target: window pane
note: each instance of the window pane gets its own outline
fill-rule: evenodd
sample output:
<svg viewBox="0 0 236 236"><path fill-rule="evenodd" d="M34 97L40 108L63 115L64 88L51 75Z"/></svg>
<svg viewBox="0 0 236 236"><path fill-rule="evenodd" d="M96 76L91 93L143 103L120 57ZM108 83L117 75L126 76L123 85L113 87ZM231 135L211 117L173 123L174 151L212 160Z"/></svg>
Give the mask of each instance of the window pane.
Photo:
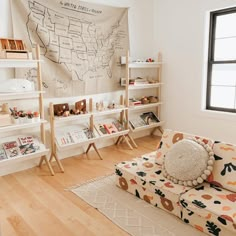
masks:
<svg viewBox="0 0 236 236"><path fill-rule="evenodd" d="M236 37L232 38L216 39L215 42L215 49L214 60L235 60L236 58Z"/></svg>
<svg viewBox="0 0 236 236"><path fill-rule="evenodd" d="M219 38L229 37L236 36L236 27L232 27L236 25L236 13L231 13L233 14L229 14L218 16L217 15L216 26L216 33L215 37L216 39Z"/></svg>
<svg viewBox="0 0 236 236"><path fill-rule="evenodd" d="M234 64L215 64L217 65L213 65L212 70L212 85L219 85L232 86L236 86L236 65Z"/></svg>
<svg viewBox="0 0 236 236"><path fill-rule="evenodd" d="M212 86L211 89L211 104L209 104L213 107L228 108L229 108L233 109L235 106L235 87L230 87L216 86Z"/></svg>

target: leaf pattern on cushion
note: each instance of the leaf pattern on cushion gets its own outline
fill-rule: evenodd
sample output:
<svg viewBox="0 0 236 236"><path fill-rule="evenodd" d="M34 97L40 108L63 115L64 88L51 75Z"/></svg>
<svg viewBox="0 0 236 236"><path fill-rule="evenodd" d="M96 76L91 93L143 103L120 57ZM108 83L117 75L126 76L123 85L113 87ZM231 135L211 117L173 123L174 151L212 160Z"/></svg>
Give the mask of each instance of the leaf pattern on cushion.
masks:
<svg viewBox="0 0 236 236"><path fill-rule="evenodd" d="M221 230L221 229L217 227L218 226L213 223L214 222L207 221L206 227L207 227L209 233L210 233L216 236L219 236L219 234Z"/></svg>
<svg viewBox="0 0 236 236"><path fill-rule="evenodd" d="M236 166L231 163L226 163L228 164L224 164L224 168L221 172L221 174L223 177L226 173L227 172L236 171Z"/></svg>
<svg viewBox="0 0 236 236"><path fill-rule="evenodd" d="M146 173L142 171L138 171L140 172L136 172L137 175L142 177L146 176Z"/></svg>
<svg viewBox="0 0 236 236"><path fill-rule="evenodd" d="M193 200L192 203L196 206L200 208L206 208L206 205L202 202L197 200Z"/></svg>
<svg viewBox="0 0 236 236"><path fill-rule="evenodd" d="M116 175L121 176L123 175L121 171L118 169L115 170Z"/></svg>
<svg viewBox="0 0 236 236"><path fill-rule="evenodd" d="M215 161L223 160L223 158L215 154L214 153L214 157Z"/></svg>
<svg viewBox="0 0 236 236"><path fill-rule="evenodd" d="M155 189L155 194L159 195L159 196L164 198L165 197L165 193L164 195L163 192L161 190L157 189Z"/></svg>

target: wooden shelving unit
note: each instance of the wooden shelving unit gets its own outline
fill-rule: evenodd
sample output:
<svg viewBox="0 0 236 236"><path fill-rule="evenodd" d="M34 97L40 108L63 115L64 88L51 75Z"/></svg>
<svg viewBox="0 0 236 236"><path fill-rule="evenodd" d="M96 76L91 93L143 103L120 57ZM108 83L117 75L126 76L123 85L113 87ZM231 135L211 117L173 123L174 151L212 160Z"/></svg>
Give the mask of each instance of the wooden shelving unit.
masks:
<svg viewBox="0 0 236 236"><path fill-rule="evenodd" d="M57 151L63 151L78 147L79 146L87 146L85 153L87 154L92 147L93 147L100 159L103 159L96 145L96 142L102 140L114 138L117 138L116 144L119 145L121 141L125 141L128 146L133 149L132 145L133 140L127 137L130 130L127 128L127 124L125 122L125 113L128 109L123 102L123 96L121 96L121 104L117 107L113 109L107 109L100 111L90 109L87 113L78 115L71 115L67 117L58 117L54 115L54 104L50 103L49 109L50 117L51 141L52 150L50 162L54 157L63 173L64 169L58 157ZM74 143L69 143L62 146L59 145L56 139L57 133L57 129L60 129L59 124L66 123L65 127L69 129L73 122L78 122L82 124L88 123L88 127L93 133L95 128L94 129L95 118L100 117L104 117L108 116L113 115L117 116L119 113L119 120L121 124L125 124L125 130L110 134L106 134L101 136L99 136L78 142ZM88 101L92 103L92 99ZM88 106L91 108L91 105ZM78 128L79 130L79 125Z"/></svg>
<svg viewBox="0 0 236 236"><path fill-rule="evenodd" d="M39 122L19 124L13 124L8 126L4 126L0 127L0 132L7 132L17 130L21 130L23 131L28 130L33 127L40 127L40 149L33 153L25 155L14 157L16 158L1 160L0 162L0 166L13 165L14 163L23 161L31 159L40 158L39 166L41 166L45 160L45 162L51 174L54 175L54 171L48 159L47 160L47 155L50 151L45 146L46 141L45 134L45 124L47 122L44 118L44 113L43 94L41 70L40 49L39 45L37 45L36 50L36 60L24 59L0 59L0 68L29 68L27 67L37 68L37 81L38 89L37 91L17 93L0 93L0 101L14 100L35 99L38 101L39 112L41 119Z"/></svg>
<svg viewBox="0 0 236 236"><path fill-rule="evenodd" d="M131 116L133 112L138 112L136 111L142 110L149 111L147 110L153 109L155 110L155 114L160 120L161 110L161 105L163 104L161 100L161 88L163 84L161 81L161 79L162 61L161 54L158 54L158 60L155 62L129 62L130 54L129 56L129 51L127 51L126 58L126 72L125 79L126 77L125 88L125 102L128 109L126 112L126 118L129 122L129 117ZM131 106L129 103L130 98L130 94L134 95L136 90L137 91L147 91L150 89L155 90L155 96L157 96L159 101L152 103L135 105ZM130 81L133 70L136 70L139 69L143 71L145 70L147 76L149 74L148 70L152 69L156 70L156 77L153 83L143 84L130 85L129 82ZM157 128L162 133L163 131L161 126L164 124L164 121L160 121L160 122L152 124L140 126L140 127L133 128L129 124L129 128L131 132L136 132L148 129L152 129L151 134L153 134Z"/></svg>

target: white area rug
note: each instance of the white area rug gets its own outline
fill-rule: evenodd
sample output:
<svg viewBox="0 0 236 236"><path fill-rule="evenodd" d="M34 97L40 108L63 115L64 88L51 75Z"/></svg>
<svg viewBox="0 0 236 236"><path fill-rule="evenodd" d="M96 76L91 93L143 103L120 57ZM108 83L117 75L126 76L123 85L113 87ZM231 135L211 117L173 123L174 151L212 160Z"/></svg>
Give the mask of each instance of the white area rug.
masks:
<svg viewBox="0 0 236 236"><path fill-rule="evenodd" d="M204 234L190 226L184 223L176 217L164 211L153 206L125 191L118 188L115 184L115 174L110 176L104 177L94 180L93 180L78 187L72 188L71 191L98 210L116 224L131 235L138 236L187 236L191 235L198 236L203 236Z"/></svg>

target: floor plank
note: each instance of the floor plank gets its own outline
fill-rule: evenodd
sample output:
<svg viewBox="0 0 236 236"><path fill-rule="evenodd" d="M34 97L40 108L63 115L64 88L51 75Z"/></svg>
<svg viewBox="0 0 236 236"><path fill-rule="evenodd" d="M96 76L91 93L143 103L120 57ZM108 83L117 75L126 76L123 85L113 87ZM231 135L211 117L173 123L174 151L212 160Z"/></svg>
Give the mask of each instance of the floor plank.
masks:
<svg viewBox="0 0 236 236"><path fill-rule="evenodd" d="M89 152L88 158L85 154L61 160L66 172L61 174L55 167L56 175L51 177L47 171L46 165L40 169L37 167L24 171L0 177L0 195L1 233L5 236L50 236L54 235L71 236L119 235L124 236L129 235L92 207L71 192L65 190L68 188L98 177L114 173L114 168L115 164L125 160L130 160L143 154L154 151L159 141L158 137L148 136L134 140L138 143L138 149L130 150L124 142L118 146L113 145L99 150L105 160L100 160L94 151Z"/></svg>

